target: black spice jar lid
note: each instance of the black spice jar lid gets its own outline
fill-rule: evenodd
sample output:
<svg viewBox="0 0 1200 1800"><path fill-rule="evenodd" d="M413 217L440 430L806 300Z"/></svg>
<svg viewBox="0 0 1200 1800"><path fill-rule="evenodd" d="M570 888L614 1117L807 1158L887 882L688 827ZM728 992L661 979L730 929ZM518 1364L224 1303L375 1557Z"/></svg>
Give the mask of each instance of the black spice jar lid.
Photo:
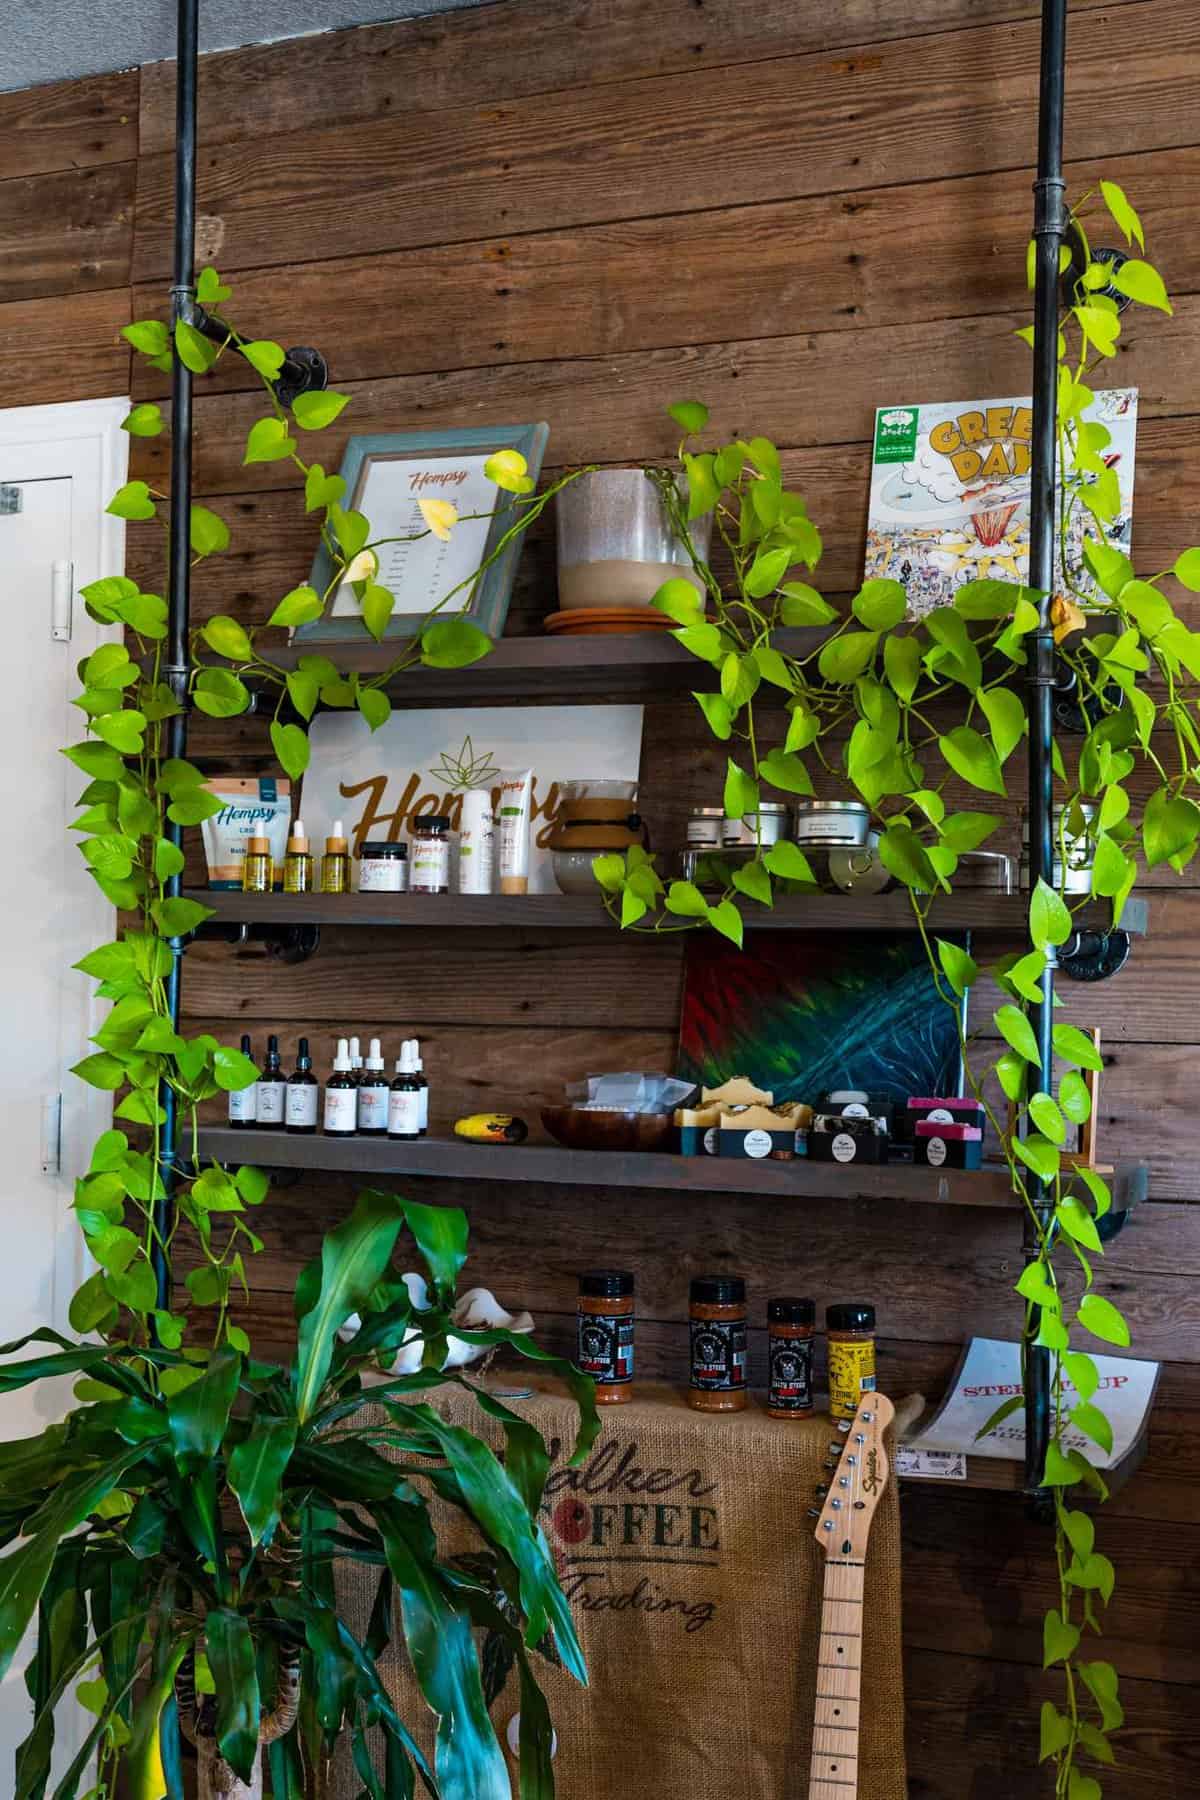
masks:
<svg viewBox="0 0 1200 1800"><path fill-rule="evenodd" d="M812 1325L815 1320L815 1302L810 1298L783 1297L768 1300L767 1317L769 1322L803 1325Z"/></svg>
<svg viewBox="0 0 1200 1800"><path fill-rule="evenodd" d="M846 1303L828 1306L826 1310L826 1330L841 1331L874 1330L876 1322L876 1314L874 1306L864 1303Z"/></svg>
<svg viewBox="0 0 1200 1800"><path fill-rule="evenodd" d="M746 1295L744 1279L739 1277L717 1276L694 1277L690 1283L690 1298L693 1303L723 1305L744 1303Z"/></svg>
<svg viewBox="0 0 1200 1800"><path fill-rule="evenodd" d="M413 821L413 831L419 833L424 830L428 830L436 835L449 834L451 822L449 815L425 814L417 816Z"/></svg>
<svg viewBox="0 0 1200 1800"><path fill-rule="evenodd" d="M360 854L363 859L407 859L408 849L407 844L383 840L368 840L362 845Z"/></svg>
<svg viewBox="0 0 1200 1800"><path fill-rule="evenodd" d="M599 1269L582 1272L579 1276L579 1292L581 1296L616 1298L631 1296L634 1292L634 1276L630 1271L608 1270Z"/></svg>

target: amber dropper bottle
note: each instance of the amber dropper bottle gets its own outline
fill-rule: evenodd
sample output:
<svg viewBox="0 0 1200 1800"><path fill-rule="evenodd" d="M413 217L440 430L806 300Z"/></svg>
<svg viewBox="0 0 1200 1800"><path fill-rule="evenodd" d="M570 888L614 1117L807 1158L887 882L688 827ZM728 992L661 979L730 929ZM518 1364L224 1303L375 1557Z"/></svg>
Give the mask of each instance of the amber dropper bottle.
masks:
<svg viewBox="0 0 1200 1800"><path fill-rule="evenodd" d="M332 835L326 837L325 850L321 864L321 892L326 893L346 893L350 891L350 859L343 821L335 820Z"/></svg>

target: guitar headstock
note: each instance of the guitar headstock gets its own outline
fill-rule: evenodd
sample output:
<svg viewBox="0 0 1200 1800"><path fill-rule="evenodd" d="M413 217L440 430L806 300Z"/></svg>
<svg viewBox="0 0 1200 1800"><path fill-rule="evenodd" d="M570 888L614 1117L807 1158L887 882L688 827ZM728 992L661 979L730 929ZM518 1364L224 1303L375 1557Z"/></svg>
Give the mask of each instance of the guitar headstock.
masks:
<svg viewBox="0 0 1200 1800"><path fill-rule="evenodd" d="M827 1465L832 1471L828 1489L821 1487L817 1490L822 1499L814 1534L824 1553L855 1561L864 1560L871 1523L890 1474L883 1434L895 1415L892 1402L881 1393L864 1394L853 1421L839 1423L842 1441L830 1444L831 1458L836 1452L838 1460Z"/></svg>

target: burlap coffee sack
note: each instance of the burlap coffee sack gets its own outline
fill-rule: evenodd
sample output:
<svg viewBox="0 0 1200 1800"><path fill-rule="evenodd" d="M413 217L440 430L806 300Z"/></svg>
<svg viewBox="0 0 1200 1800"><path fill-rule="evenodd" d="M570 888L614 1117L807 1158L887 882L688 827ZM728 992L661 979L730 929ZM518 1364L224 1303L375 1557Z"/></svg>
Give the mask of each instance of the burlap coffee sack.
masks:
<svg viewBox="0 0 1200 1800"><path fill-rule="evenodd" d="M740 1415L697 1414L671 1389L641 1387L633 1404L605 1409L602 1433L584 1469L567 1469L575 1413L570 1401L547 1392L513 1405L532 1419L556 1453L542 1513L589 1667L587 1690L535 1658L558 1734L557 1800L626 1800L634 1786L650 1786L657 1800L807 1800L823 1566L807 1510L836 1432L827 1420L774 1422L753 1405ZM858 1800L905 1800L898 1507L895 1484L890 1482L875 1518L867 1558ZM431 1754L428 1716L401 1651L391 1650L379 1668L404 1717ZM374 1572L350 1563L339 1567L339 1592L351 1626L364 1632L375 1592ZM448 1416L497 1442L498 1433L460 1391L438 1402ZM459 1517L442 1510L438 1534L448 1555L474 1547ZM515 1677L492 1709L501 1739L518 1706ZM355 1800L362 1787L345 1761L330 1800Z"/></svg>

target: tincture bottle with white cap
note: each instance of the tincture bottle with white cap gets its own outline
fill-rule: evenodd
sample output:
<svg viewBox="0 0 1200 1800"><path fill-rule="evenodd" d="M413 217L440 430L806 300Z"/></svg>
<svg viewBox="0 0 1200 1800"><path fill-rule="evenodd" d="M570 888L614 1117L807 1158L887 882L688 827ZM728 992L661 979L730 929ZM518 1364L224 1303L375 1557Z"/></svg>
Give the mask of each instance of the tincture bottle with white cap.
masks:
<svg viewBox="0 0 1200 1800"><path fill-rule="evenodd" d="M414 1140L420 1136L420 1092L409 1041L404 1042L401 1056L395 1063L396 1077L391 1086L388 1113L387 1134L392 1139Z"/></svg>
<svg viewBox="0 0 1200 1800"><path fill-rule="evenodd" d="M310 841L305 834L302 820L298 817L293 824L286 845L283 875L284 892L296 893L311 892L313 888L313 860Z"/></svg>
<svg viewBox="0 0 1200 1800"><path fill-rule="evenodd" d="M357 1120L359 1134L385 1136L388 1128L390 1090L379 1038L371 1038L364 1072L359 1081L357 1101Z"/></svg>
<svg viewBox="0 0 1200 1800"><path fill-rule="evenodd" d="M347 841L342 820L335 820L331 834L326 838L324 854L321 863L321 892L326 893L348 893L350 889L350 861Z"/></svg>
<svg viewBox="0 0 1200 1800"><path fill-rule="evenodd" d="M326 1085L324 1105L324 1134L346 1137L356 1134L358 1086L352 1073L348 1042L345 1038L340 1038L333 1064L333 1073Z"/></svg>
<svg viewBox="0 0 1200 1800"><path fill-rule="evenodd" d="M419 1092L419 1130L421 1135L427 1135L429 1116L429 1084L423 1073L423 1060L420 1054L419 1040L409 1040L412 1066Z"/></svg>
<svg viewBox="0 0 1200 1800"><path fill-rule="evenodd" d="M351 1070L357 1082L361 1082L362 1077L363 1063L360 1040L358 1036L352 1036L349 1040L349 1051L351 1062Z"/></svg>

